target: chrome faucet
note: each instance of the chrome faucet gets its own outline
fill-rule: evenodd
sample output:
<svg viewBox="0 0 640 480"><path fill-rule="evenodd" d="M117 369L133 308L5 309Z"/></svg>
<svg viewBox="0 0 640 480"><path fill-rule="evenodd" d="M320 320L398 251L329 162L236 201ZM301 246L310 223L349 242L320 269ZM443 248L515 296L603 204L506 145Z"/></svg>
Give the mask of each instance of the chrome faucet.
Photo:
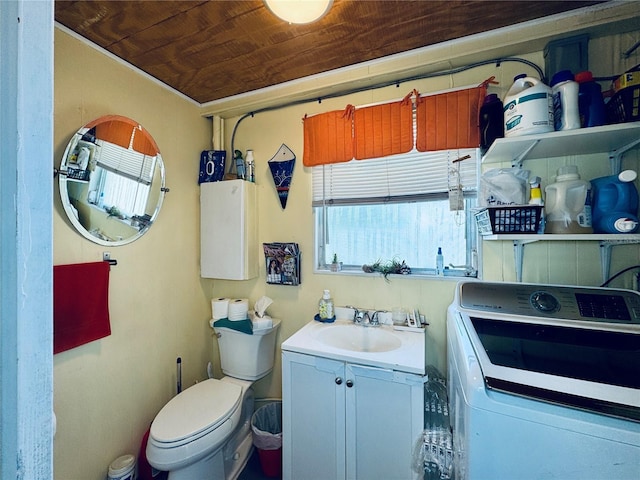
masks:
<svg viewBox="0 0 640 480"><path fill-rule="evenodd" d="M378 317L379 311L375 311L370 315L368 310L361 310L355 307L348 307L354 309L354 315L353 320L355 324L366 326L378 326L380 325Z"/></svg>
<svg viewBox="0 0 640 480"><path fill-rule="evenodd" d="M365 325L369 324L370 320L369 316L368 311L364 310L359 310L358 308L352 307L350 307L354 309L354 320L353 318L354 323L358 324Z"/></svg>
<svg viewBox="0 0 640 480"><path fill-rule="evenodd" d="M374 311L372 317L371 315L370 324L372 326L379 326L381 325L379 321L378 315L384 311Z"/></svg>

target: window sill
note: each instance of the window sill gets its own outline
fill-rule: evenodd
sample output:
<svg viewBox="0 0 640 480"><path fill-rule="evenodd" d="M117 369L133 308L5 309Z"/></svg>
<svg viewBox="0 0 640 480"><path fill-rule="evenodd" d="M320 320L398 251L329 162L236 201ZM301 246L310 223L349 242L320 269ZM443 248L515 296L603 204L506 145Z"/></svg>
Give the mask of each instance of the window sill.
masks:
<svg viewBox="0 0 640 480"><path fill-rule="evenodd" d="M447 269L444 276L438 276L432 273L424 272L420 271L409 274L389 274L386 279L391 280L399 278L408 279L431 280L448 280L459 281L460 279L477 278L477 275L467 275L464 270L457 270ZM356 268L343 267L340 271L333 271L328 268L315 268L314 270L314 274L337 276L373 277L383 277L383 274L376 272L368 273Z"/></svg>

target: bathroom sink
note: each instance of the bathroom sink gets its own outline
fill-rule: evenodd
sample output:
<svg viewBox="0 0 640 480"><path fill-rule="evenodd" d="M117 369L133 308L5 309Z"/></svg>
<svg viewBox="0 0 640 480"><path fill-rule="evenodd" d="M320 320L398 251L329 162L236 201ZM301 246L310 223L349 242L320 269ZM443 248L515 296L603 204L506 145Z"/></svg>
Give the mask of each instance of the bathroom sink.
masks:
<svg viewBox="0 0 640 480"><path fill-rule="evenodd" d="M426 356L425 341L426 337L423 328L419 333L397 330L391 325L383 325L375 327L358 325L349 320L338 319L333 323L323 323L312 320L283 342L281 346L283 351L312 355L366 366L379 367L391 370L425 375Z"/></svg>
<svg viewBox="0 0 640 480"><path fill-rule="evenodd" d="M358 352L388 352L399 348L402 344L401 340L390 331L375 327L367 327L356 325L337 325L332 327L318 331L316 337L317 340L329 346L340 349Z"/></svg>

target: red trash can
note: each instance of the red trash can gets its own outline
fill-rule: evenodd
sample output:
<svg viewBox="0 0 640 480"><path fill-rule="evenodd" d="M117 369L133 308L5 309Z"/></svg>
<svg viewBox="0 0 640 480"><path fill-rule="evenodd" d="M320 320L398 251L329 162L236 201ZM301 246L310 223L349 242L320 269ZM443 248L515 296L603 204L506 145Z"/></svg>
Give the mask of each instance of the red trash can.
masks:
<svg viewBox="0 0 640 480"><path fill-rule="evenodd" d="M282 477L282 402L271 402L257 409L252 416L251 422L253 442L258 451L261 467L265 475L269 477Z"/></svg>

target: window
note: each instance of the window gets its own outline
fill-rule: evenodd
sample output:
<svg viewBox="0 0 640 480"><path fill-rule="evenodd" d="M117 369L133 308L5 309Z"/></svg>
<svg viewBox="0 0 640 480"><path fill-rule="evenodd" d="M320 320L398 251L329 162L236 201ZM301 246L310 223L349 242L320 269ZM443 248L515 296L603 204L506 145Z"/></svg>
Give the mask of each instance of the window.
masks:
<svg viewBox="0 0 640 480"><path fill-rule="evenodd" d="M95 171L90 180L88 202L103 208L117 206L119 213L127 217L141 216L145 213L156 163L156 156L150 156L107 142L98 140L99 146Z"/></svg>
<svg viewBox="0 0 640 480"><path fill-rule="evenodd" d="M342 263L344 270L361 271L363 265L394 260L405 261L414 274L431 275L435 274L435 259L438 247L443 249L447 276L476 276L476 239L475 222L472 209L476 203L476 189L478 149L462 149L432 152L417 152L375 159L325 165L313 167L313 204L316 222L317 269L326 269L335 254Z"/></svg>

